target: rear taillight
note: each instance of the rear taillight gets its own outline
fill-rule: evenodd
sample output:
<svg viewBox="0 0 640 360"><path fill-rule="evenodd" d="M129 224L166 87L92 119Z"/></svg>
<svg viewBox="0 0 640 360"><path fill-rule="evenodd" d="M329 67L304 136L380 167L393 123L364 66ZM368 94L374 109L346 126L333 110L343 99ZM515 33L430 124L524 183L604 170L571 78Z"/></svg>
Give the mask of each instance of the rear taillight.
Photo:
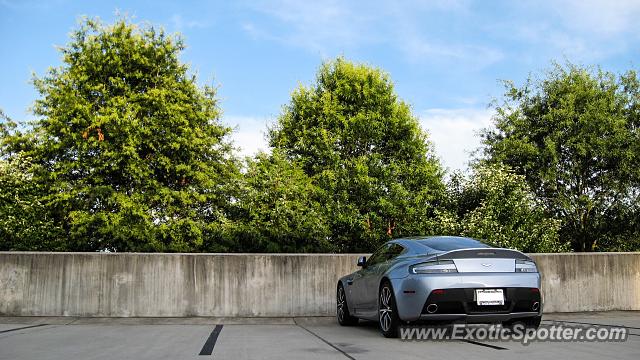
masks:
<svg viewBox="0 0 640 360"><path fill-rule="evenodd" d="M452 260L442 260L438 261L432 261L421 263L414 265L409 268L410 273L417 274L423 274L446 273L457 273L457 268Z"/></svg>
<svg viewBox="0 0 640 360"><path fill-rule="evenodd" d="M536 265L533 261L527 260L523 260L517 259L515 263L515 272L522 272L533 273L538 272Z"/></svg>

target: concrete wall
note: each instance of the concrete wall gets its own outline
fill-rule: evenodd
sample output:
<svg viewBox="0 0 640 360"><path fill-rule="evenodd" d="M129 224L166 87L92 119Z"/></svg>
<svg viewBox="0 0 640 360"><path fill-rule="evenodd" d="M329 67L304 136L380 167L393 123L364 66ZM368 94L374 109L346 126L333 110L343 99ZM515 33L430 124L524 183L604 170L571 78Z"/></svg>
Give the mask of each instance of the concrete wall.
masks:
<svg viewBox="0 0 640 360"><path fill-rule="evenodd" d="M335 285L339 277L355 270L356 255L308 254L283 255L251 254L111 254L87 253L20 253L0 252L0 315L29 316L108 316L118 317L139 316L302 316L333 315ZM593 254L533 254L541 269L546 312L560 312L602 310L640 310L640 253L597 253Z"/></svg>
<svg viewBox="0 0 640 360"><path fill-rule="evenodd" d="M545 312L569 312L592 311L621 310L640 310L640 253L580 253L558 254L531 254L538 265L542 276L542 287Z"/></svg>

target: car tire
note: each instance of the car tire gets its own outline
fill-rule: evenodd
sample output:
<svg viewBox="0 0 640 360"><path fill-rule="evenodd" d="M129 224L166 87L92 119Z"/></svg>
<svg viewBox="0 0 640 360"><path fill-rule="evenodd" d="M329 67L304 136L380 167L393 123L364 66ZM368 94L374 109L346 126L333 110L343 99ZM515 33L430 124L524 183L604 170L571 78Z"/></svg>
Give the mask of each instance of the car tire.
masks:
<svg viewBox="0 0 640 360"><path fill-rule="evenodd" d="M531 329L538 329L540 325L542 316L534 316L536 317L532 317L523 319L523 322L526 328Z"/></svg>
<svg viewBox="0 0 640 360"><path fill-rule="evenodd" d="M531 317L516 319L509 321L503 323L503 326L506 327L513 328L516 324L520 324L524 326L526 330L527 329L538 329L540 325L542 316L533 316L535 317Z"/></svg>
<svg viewBox="0 0 640 360"><path fill-rule="evenodd" d="M398 315L393 289L389 281L384 281L380 287L378 299L378 323L381 333L388 338L396 338L398 335L398 328L401 322Z"/></svg>
<svg viewBox="0 0 640 360"><path fill-rule="evenodd" d="M359 320L358 318L351 315L349 309L345 291L343 285L340 283L338 286L336 296L336 314L338 322L341 326L350 326L357 325Z"/></svg>

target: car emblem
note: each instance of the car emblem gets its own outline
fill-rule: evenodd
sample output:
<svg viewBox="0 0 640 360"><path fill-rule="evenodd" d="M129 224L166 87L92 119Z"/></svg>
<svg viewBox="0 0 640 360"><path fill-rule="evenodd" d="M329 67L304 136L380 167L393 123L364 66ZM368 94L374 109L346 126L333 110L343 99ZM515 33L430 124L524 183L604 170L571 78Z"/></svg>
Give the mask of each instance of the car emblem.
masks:
<svg viewBox="0 0 640 360"><path fill-rule="evenodd" d="M485 267L490 267L493 265L490 263L482 263L481 265Z"/></svg>

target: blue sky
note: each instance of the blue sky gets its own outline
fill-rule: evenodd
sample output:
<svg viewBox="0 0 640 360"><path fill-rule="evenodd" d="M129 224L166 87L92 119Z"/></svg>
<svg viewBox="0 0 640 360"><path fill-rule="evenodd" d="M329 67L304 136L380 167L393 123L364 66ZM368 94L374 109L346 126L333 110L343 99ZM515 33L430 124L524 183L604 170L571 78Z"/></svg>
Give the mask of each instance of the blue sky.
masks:
<svg viewBox="0 0 640 360"><path fill-rule="evenodd" d="M126 13L137 22L147 22L184 35L187 49L181 56L198 75L200 82L218 84L224 123L237 127L233 137L240 153L249 155L267 147L263 137L267 124L274 121L296 85L312 83L317 68L322 61L339 56L380 67L390 73L400 97L409 103L427 130L444 165L451 169L464 169L471 151L478 146L477 131L490 124L491 110L487 107L491 100L501 94L500 78L521 82L531 73L541 73L553 60L600 66L618 73L638 66L640 46L640 1L555 0L549 1L351 1L326 0L304 1L275 0L271 1L66 1L0 0L0 45L4 53L0 58L0 107L15 120L31 119L28 109L37 96L30 82L32 72L42 76L48 67L61 65L55 46L67 44L69 33L82 15L97 16L108 22L116 19L116 12Z"/></svg>

